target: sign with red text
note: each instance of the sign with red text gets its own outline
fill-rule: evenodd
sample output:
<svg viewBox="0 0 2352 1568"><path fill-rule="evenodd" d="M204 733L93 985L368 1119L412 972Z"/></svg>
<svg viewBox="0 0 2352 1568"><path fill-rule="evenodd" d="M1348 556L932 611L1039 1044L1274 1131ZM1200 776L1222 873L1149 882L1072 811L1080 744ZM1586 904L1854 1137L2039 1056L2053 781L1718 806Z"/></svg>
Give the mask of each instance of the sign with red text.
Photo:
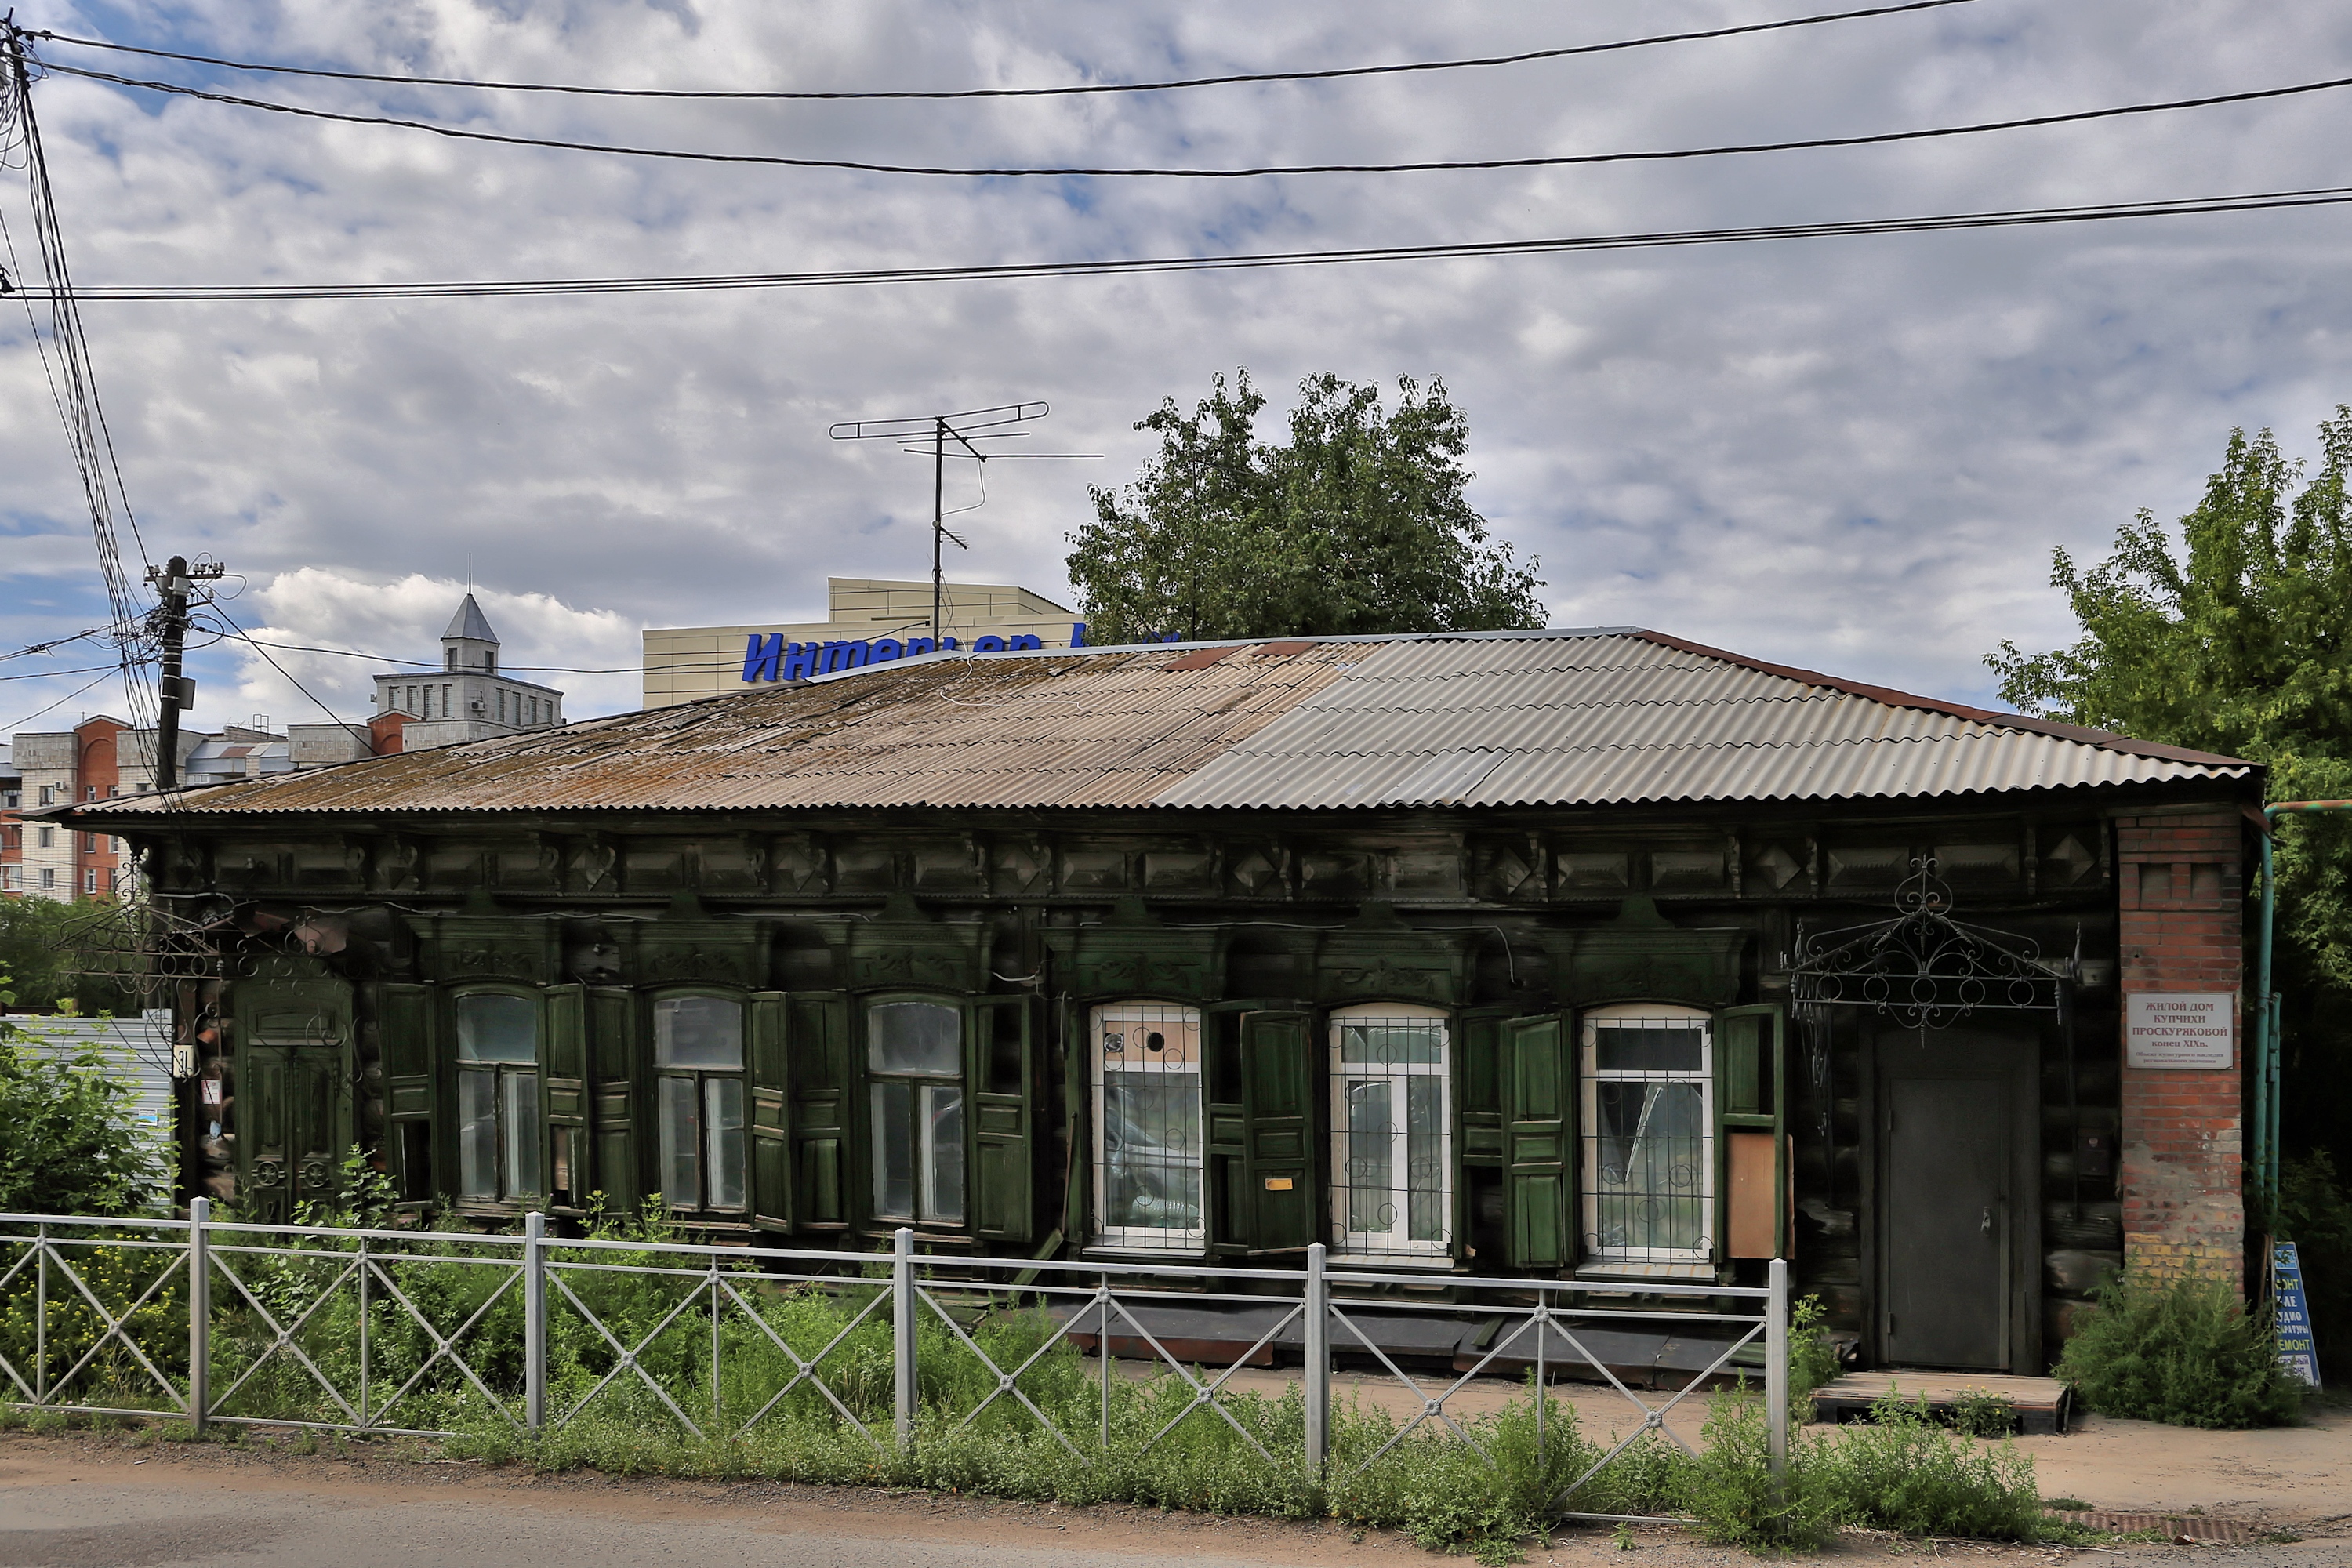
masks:
<svg viewBox="0 0 2352 1568"><path fill-rule="evenodd" d="M2234 1063L2234 994L2228 993L2182 993L2138 992L2126 997L2126 1054L2127 1067L2145 1069L2229 1069Z"/></svg>

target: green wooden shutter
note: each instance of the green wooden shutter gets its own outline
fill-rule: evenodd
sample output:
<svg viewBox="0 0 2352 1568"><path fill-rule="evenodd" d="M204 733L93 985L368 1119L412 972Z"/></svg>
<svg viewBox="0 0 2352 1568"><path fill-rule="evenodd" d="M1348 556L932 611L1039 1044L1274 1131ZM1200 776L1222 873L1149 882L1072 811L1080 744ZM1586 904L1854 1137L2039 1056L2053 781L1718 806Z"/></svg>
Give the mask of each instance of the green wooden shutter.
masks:
<svg viewBox="0 0 2352 1568"><path fill-rule="evenodd" d="M757 1225L784 1232L793 1228L792 1159L788 1104L789 1088L788 1048L789 1002L783 992L753 993L749 999L752 1213Z"/></svg>
<svg viewBox="0 0 2352 1568"><path fill-rule="evenodd" d="M544 998L545 1036L541 1088L547 1142L547 1202L551 1212L575 1216L583 1215L593 1163L589 1149L588 1040L587 988L572 983L547 988Z"/></svg>
<svg viewBox="0 0 2352 1568"><path fill-rule="evenodd" d="M437 1196L434 1131L436 1013L432 986L388 982L380 987L377 1003L378 1038L386 1081L388 1122L387 1160L403 1206L423 1207Z"/></svg>
<svg viewBox="0 0 2352 1568"><path fill-rule="evenodd" d="M1036 1004L1026 994L977 999L970 1005L967 1035L967 1079L973 1113L967 1121L972 1141L972 1212L978 1236L1010 1242L1028 1242L1034 1233L1035 1105L1042 1072L1037 1055Z"/></svg>
<svg viewBox="0 0 2352 1568"><path fill-rule="evenodd" d="M1790 1177L1786 1117L1786 1015L1779 1004L1725 1008L1716 1016L1714 1055L1717 1259L1789 1257Z"/></svg>
<svg viewBox="0 0 2352 1568"><path fill-rule="evenodd" d="M1315 1176L1315 1111L1321 1100L1313 1016L1305 1012L1250 1012L1240 1020L1240 1039L1244 1158L1241 1172L1249 1226L1249 1251L1298 1251L1324 1237Z"/></svg>
<svg viewBox="0 0 2352 1568"><path fill-rule="evenodd" d="M588 1035L594 1155L593 1177L593 1190L602 1193L607 1211L625 1215L635 1210L643 1190L635 1136L635 1085L639 1071L636 998L632 990L596 986L587 991Z"/></svg>
<svg viewBox="0 0 2352 1568"><path fill-rule="evenodd" d="M1576 1084L1566 1015L1509 1019L1502 1026L1505 1205L1510 1265L1517 1268L1566 1268L1575 1261Z"/></svg>
<svg viewBox="0 0 2352 1568"><path fill-rule="evenodd" d="M800 1230L844 1229L849 1222L848 1193L845 1182L850 1112L849 1002L842 993L795 993L788 997L786 1031L788 1112L794 1222Z"/></svg>

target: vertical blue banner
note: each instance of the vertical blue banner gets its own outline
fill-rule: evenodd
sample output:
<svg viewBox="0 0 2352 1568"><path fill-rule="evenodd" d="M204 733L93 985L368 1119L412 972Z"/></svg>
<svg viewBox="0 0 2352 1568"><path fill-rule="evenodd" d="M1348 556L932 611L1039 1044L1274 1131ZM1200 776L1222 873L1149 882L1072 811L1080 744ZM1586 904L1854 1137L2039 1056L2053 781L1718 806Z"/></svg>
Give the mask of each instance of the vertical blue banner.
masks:
<svg viewBox="0 0 2352 1568"><path fill-rule="evenodd" d="M2290 1242L2274 1242L2271 1267L2279 1355L2286 1369L2315 1390L2321 1385L2313 1327L2310 1320L2296 1244Z"/></svg>

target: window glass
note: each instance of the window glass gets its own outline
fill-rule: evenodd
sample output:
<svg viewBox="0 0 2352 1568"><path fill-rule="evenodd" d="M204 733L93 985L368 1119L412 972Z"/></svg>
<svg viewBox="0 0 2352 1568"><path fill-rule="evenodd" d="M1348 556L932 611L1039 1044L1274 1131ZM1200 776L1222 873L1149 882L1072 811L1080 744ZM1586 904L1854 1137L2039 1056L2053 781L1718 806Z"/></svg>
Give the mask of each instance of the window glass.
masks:
<svg viewBox="0 0 2352 1568"><path fill-rule="evenodd" d="M1641 1024L1608 1025L1596 1030L1596 1068L1604 1071L1645 1071L1696 1073L1700 1069L1704 1048L1705 1030L1694 1026L1675 1026Z"/></svg>
<svg viewBox="0 0 2352 1568"><path fill-rule="evenodd" d="M700 1203L700 1140L697 1079L684 1077L664 1077L656 1079L659 1139L659 1169L664 1201L670 1207L695 1207Z"/></svg>
<svg viewBox="0 0 2352 1568"><path fill-rule="evenodd" d="M1443 1062L1444 1026L1441 1019L1382 1019L1360 1022L1342 1022L1339 1026L1342 1061L1349 1064L1407 1064L1435 1065Z"/></svg>
<svg viewBox="0 0 2352 1568"><path fill-rule="evenodd" d="M745 1152L743 1081L735 1078L710 1078L703 1080L705 1121L710 1184L707 1200L708 1207L739 1209L745 1206L744 1181Z"/></svg>
<svg viewBox="0 0 2352 1568"><path fill-rule="evenodd" d="M922 1096L921 1143L923 1220L961 1224L964 1217L965 1174L963 1094L961 1085L930 1083L919 1086Z"/></svg>
<svg viewBox="0 0 2352 1568"><path fill-rule="evenodd" d="M878 1004L868 1009L868 1066L873 1071L950 1075L961 1075L961 1014L957 1008L934 1003L908 1001Z"/></svg>
<svg viewBox="0 0 2352 1568"><path fill-rule="evenodd" d="M689 996L661 999L654 1004L654 1026L656 1065L661 1068L740 1069L743 1063L741 1004L728 998Z"/></svg>
<svg viewBox="0 0 2352 1568"><path fill-rule="evenodd" d="M469 1199L495 1201L498 1197L497 1073L487 1070L466 1070L458 1074L458 1139L460 1196Z"/></svg>
<svg viewBox="0 0 2352 1568"><path fill-rule="evenodd" d="M510 1072L501 1075L503 1090L504 1142L508 1179L506 1195L541 1194L539 1123L538 1079L535 1073Z"/></svg>
<svg viewBox="0 0 2352 1568"><path fill-rule="evenodd" d="M902 1080L883 1080L871 1085L873 1204L878 1217L914 1219L915 1146L912 1109L915 1085Z"/></svg>
<svg viewBox="0 0 2352 1568"><path fill-rule="evenodd" d="M457 1058L464 1062L530 1064L536 1062L538 1006L533 999L504 994L476 994L457 999Z"/></svg>

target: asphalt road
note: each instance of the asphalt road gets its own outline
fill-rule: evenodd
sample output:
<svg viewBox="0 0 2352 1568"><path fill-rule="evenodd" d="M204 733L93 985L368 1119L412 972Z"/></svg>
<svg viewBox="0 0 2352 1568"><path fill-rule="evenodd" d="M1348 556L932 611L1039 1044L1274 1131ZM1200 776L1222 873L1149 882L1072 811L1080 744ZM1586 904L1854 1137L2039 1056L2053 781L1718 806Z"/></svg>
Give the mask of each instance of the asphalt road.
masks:
<svg viewBox="0 0 2352 1568"><path fill-rule="evenodd" d="M1377 1534L1358 1541L1343 1527L1103 1508L1080 1510L845 1489L574 1476L550 1479L355 1446L348 1458L253 1447L131 1446L118 1437L0 1433L0 1568L1073 1568L1110 1563L1117 1568L1436 1568L1457 1562ZM1595 1531L1528 1549L1529 1568L1606 1563L1621 1568L1752 1568L1756 1558L1655 1533L1638 1534L1632 1557ZM2043 1549L1852 1541L1829 1555L1838 1565L1931 1555L2016 1564L2084 1561L2079 1554ZM2308 1568L2352 1563L2352 1539L2231 1550L2232 1568ZM2105 1563L2209 1561L2214 1549L2146 1548L2098 1557Z"/></svg>

